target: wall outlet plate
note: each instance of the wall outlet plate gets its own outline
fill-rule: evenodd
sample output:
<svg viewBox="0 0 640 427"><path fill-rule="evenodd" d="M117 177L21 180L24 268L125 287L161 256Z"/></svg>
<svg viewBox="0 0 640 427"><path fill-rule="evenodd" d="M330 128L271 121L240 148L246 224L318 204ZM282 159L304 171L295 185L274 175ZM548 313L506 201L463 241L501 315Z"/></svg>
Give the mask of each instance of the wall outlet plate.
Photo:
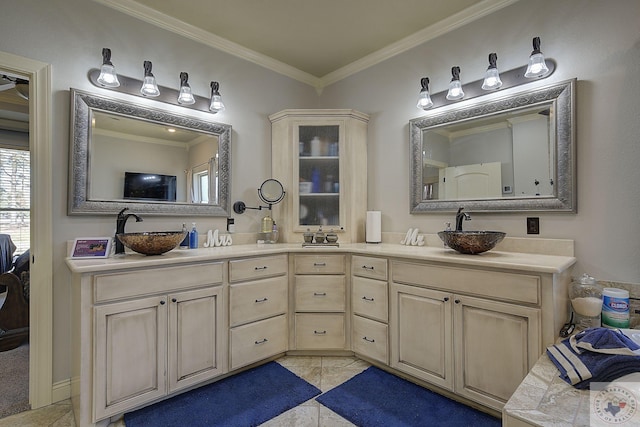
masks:
<svg viewBox="0 0 640 427"><path fill-rule="evenodd" d="M527 217L527 234L539 234L540 232L539 219L538 217Z"/></svg>

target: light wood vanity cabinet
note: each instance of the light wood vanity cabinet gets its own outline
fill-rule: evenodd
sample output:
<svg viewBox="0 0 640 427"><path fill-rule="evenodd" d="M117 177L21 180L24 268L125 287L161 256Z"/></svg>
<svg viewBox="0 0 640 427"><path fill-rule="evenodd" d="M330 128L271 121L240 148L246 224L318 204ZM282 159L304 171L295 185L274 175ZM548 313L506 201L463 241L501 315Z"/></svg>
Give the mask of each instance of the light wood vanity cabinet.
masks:
<svg viewBox="0 0 640 427"><path fill-rule="evenodd" d="M292 340L292 349L299 350L343 350L348 349L348 345L346 333L348 328L345 315L347 305L346 261L345 255L327 254L318 254L310 255L296 254L293 261L295 274L294 285L294 302L295 306L294 327L294 336Z"/></svg>
<svg viewBox="0 0 640 427"><path fill-rule="evenodd" d="M542 351L541 339L540 277L532 275L439 266L396 261L392 263L391 306L391 367L430 382L494 409L500 410L536 361Z"/></svg>
<svg viewBox="0 0 640 427"><path fill-rule="evenodd" d="M351 297L352 305L352 328L351 332L352 344L352 350L357 354L388 364L388 304L387 259L381 258L353 255L351 264L352 270Z"/></svg>
<svg viewBox="0 0 640 427"><path fill-rule="evenodd" d="M288 305L288 256L281 255L249 258L229 261L230 295L229 299L230 315L230 369L232 370L286 351L288 341L287 337L288 329L287 311Z"/></svg>
<svg viewBox="0 0 640 427"><path fill-rule="evenodd" d="M95 328L92 353L94 374L92 420L94 422L123 412L226 372L226 360L224 349L226 335L222 263L212 263L181 267L171 267L112 274L100 274L88 279L93 281L93 321Z"/></svg>

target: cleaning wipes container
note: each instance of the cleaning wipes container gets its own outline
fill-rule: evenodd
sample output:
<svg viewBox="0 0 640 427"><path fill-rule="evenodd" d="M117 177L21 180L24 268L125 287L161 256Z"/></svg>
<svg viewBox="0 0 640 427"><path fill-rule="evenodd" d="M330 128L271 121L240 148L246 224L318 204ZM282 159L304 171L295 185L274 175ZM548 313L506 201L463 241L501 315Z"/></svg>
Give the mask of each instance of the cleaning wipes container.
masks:
<svg viewBox="0 0 640 427"><path fill-rule="evenodd" d="M630 323L629 304L629 291L617 288L604 288L603 293L602 316L602 326L610 328L629 328Z"/></svg>

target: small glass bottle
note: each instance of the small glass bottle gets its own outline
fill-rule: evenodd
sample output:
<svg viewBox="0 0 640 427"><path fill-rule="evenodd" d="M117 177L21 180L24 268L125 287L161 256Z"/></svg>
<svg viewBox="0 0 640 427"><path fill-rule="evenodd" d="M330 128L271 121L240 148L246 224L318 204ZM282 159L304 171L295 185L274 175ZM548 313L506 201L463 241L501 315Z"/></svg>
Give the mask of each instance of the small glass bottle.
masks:
<svg viewBox="0 0 640 427"><path fill-rule="evenodd" d="M271 238L270 242L274 244L277 243L279 235L278 229L275 221L274 220L271 234Z"/></svg>
<svg viewBox="0 0 640 427"><path fill-rule="evenodd" d="M189 234L186 227L186 223L183 223L182 226L182 232L185 233L185 236L183 240L180 244L180 248L187 249L185 248L189 248L189 243L190 241Z"/></svg>
<svg viewBox="0 0 640 427"><path fill-rule="evenodd" d="M198 233L196 229L196 222L192 223L192 228L189 234L189 248L192 249L197 249L198 247Z"/></svg>

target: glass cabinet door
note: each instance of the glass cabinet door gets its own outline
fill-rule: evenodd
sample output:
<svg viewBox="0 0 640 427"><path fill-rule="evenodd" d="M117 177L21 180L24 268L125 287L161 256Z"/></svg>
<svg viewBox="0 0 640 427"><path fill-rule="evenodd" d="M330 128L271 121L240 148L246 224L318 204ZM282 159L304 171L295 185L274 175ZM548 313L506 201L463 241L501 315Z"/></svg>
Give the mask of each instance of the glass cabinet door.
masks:
<svg viewBox="0 0 640 427"><path fill-rule="evenodd" d="M299 210L298 226L325 226L335 228L340 228L340 126L336 124L327 124L325 125L298 125L297 132L299 147L298 160L297 164L299 181L298 204Z"/></svg>

